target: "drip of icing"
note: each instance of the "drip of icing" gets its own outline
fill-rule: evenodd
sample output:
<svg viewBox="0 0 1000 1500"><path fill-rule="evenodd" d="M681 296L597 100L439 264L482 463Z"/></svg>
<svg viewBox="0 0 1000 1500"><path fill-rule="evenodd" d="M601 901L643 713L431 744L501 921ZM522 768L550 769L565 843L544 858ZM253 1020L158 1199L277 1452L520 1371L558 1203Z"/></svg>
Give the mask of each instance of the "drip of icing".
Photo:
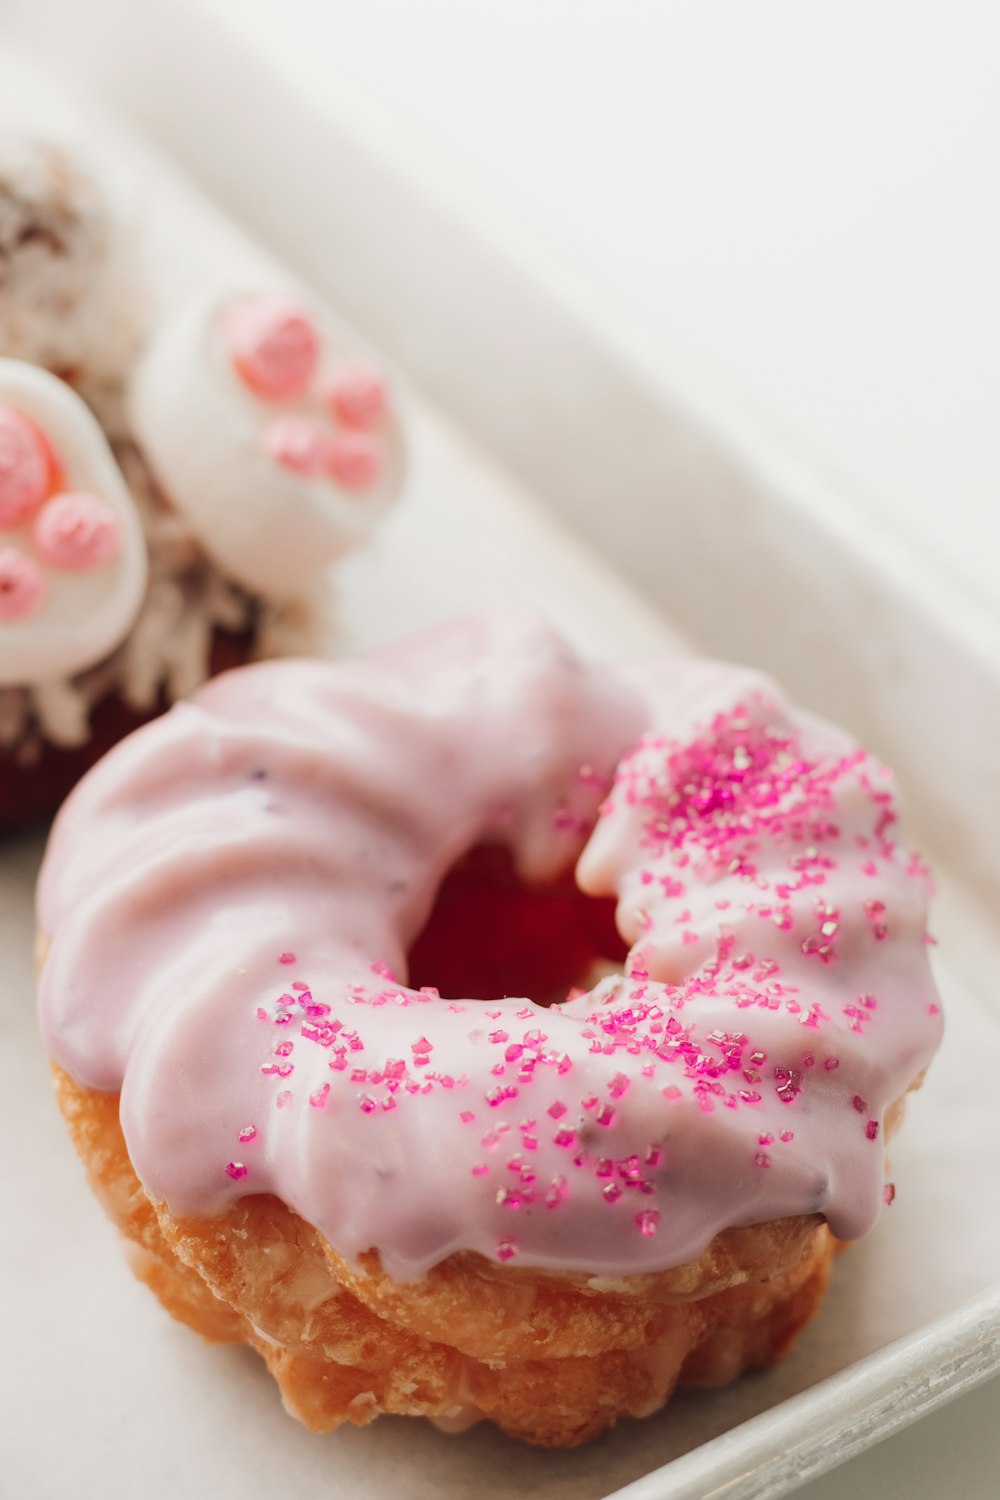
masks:
<svg viewBox="0 0 1000 1500"><path fill-rule="evenodd" d="M58 820L40 881L39 926L53 941L40 986L43 1026L51 1055L84 1085L121 1092L122 1126L139 1178L178 1215L213 1215L247 1192L275 1192L349 1258L376 1247L390 1275L412 1279L455 1250L473 1250L501 1263L619 1276L691 1260L721 1228L817 1211L845 1238L870 1228L884 1199L883 1114L929 1062L941 1030L925 949L925 872L896 847L891 782L841 731L790 709L770 682L742 670L678 660L634 669L586 668L549 632L505 617L453 625L359 664L273 663L228 674L114 751L71 797ZM548 1010L523 997L482 1002L406 987L406 956L448 868L476 843L506 842L525 881L544 882L575 866L582 890L618 898L618 928L632 946L624 971Z"/></svg>

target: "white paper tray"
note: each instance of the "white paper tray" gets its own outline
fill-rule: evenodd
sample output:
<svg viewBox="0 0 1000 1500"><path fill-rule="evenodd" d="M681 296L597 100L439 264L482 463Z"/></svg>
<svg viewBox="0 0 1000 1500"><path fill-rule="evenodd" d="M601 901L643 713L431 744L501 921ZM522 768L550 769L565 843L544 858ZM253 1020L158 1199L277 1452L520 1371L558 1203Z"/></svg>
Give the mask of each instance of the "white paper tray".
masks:
<svg viewBox="0 0 1000 1500"><path fill-rule="evenodd" d="M0 853L0 949L4 954L2 1013L8 1074L0 1100L0 1134L9 1168L0 1184L0 1308L8 1357L1 1375L4 1477L14 1494L169 1497L358 1496L576 1497L595 1500L626 1487L637 1500L778 1496L1000 1369L1000 1295L994 1254L1000 1219L994 1193L997 1107L988 1089L1000 1063L1000 1015L978 976L998 971L993 936L976 914L989 882L960 883L946 872L958 843L938 838L946 866L937 924L948 960L939 968L949 1021L947 1040L893 1154L899 1198L876 1232L841 1261L824 1311L785 1365L719 1394L682 1395L662 1418L624 1426L580 1453L548 1453L519 1447L486 1428L448 1439L421 1423L385 1419L377 1428L312 1438L282 1416L269 1381L250 1354L204 1347L170 1322L122 1269L114 1235L95 1210L50 1099L33 1017L31 885L42 845L30 839ZM511 600L543 609L586 650L602 655L719 643L697 632L697 612L682 606L668 622L538 506L573 487L559 466L567 450L560 423L539 423L537 464L553 481L529 499L453 421L414 397L417 482L375 546L342 569L344 647L373 643L461 608ZM67 97L55 98L10 54L0 70L3 97L83 139L127 183L166 288L196 283L220 264L256 266L262 252L190 187L182 151L172 163L143 147L124 118L101 129ZM133 58L128 78L105 72L104 95L145 104L183 138L188 114L198 122L202 168L225 154L192 90L164 114L156 69ZM272 196L284 173L279 149L268 163L255 159L246 174L244 218L259 243L287 233L288 199ZM932 608L919 618L920 640L946 641L956 699L985 688L982 722L996 705L996 686L977 651L961 647ZM793 679L809 677L813 702L840 713L826 668L810 675L791 648L814 661L815 643L797 630L782 632ZM675 510L671 546L682 553L689 534L724 525L733 496L720 493L713 520L706 491L698 507ZM717 476L718 450L699 429L680 426L675 404L671 443ZM434 307L395 344L376 324L361 320L398 354L436 342ZM908 824L924 836L940 824L940 798L927 796L917 773ZM766 557L778 592L797 561L758 536L742 539L749 557ZM191 40L152 3L139 9L158 48ZM729 613L710 565L698 579L737 641L745 623L740 599ZM614 501L621 535L642 519L641 494L624 484ZM900 711L928 715L938 700L920 678L907 685ZM954 765L969 718L955 726L940 712L934 720ZM268 116L281 100L266 93L266 71L257 55L255 111ZM222 91L237 99L244 84L235 48ZM368 277L390 297L392 266L374 257ZM484 288L470 285L465 262L454 295L475 307ZM607 420L631 421L632 388L606 409ZM384 182L371 203L358 180L357 215L383 211ZM330 255L320 288L338 304L337 256ZM866 651L854 628L841 641L851 667ZM858 581L846 555L835 562L845 591ZM200 32L199 68L213 55L210 29ZM344 160L345 140L330 133L330 159ZM597 381L603 368L596 358L577 377ZM861 570L861 590L875 588L875 574ZM348 277L342 302L357 315ZM841 714L865 730L871 716Z"/></svg>

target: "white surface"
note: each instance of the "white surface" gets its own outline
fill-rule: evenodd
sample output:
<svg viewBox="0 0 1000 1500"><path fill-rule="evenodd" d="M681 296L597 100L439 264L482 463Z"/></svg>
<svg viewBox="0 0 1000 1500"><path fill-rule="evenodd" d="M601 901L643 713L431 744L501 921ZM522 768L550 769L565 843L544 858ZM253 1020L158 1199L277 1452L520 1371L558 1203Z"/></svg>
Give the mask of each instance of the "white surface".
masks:
<svg viewBox="0 0 1000 1500"><path fill-rule="evenodd" d="M950 1030L945 1052L915 1106L894 1160L901 1196L877 1233L840 1264L832 1298L791 1362L715 1396L686 1396L664 1420L628 1426L580 1454L545 1454L517 1447L485 1430L447 1441L421 1424L396 1421L326 1439L309 1438L281 1416L269 1383L249 1356L205 1348L166 1321L149 1297L123 1274L113 1240L84 1187L47 1093L31 1008L30 885L39 847L28 843L7 851L0 864L0 922L8 924L3 1024L8 1057L18 1059L0 1101L0 1128L11 1169L1 1186L3 1239L5 1344L17 1353L3 1373L6 1476L15 1492L38 1495L147 1493L255 1497L277 1492L434 1495L597 1497L756 1413L791 1411L775 1404L812 1386L828 1425L847 1407L836 1391L863 1398L868 1355L890 1340L955 1311L966 1297L995 1284L995 1105L979 1080L992 1057L1000 1061L1000 1027L983 997L947 973ZM499 596L541 601L586 647L606 651L673 639L649 610L520 498L517 491L445 423L421 408L417 416L419 484L371 553L344 568L345 618L352 640L374 639L469 603ZM159 225L198 223L195 238L210 254L230 245L224 230L182 193L170 205L157 194ZM952 886L945 891L949 950L958 957L966 943L966 891ZM36 1287L44 1277L45 1316L25 1289ZM647 1480L644 1493L670 1494L669 1470L656 1490ZM59 1412L59 1443L51 1441L54 1410ZM925 808L919 796L910 808L919 822ZM815 1384L844 1370L837 1385ZM956 1155L969 1170L956 1175ZM155 172L148 175L151 209Z"/></svg>
<svg viewBox="0 0 1000 1500"><path fill-rule="evenodd" d="M260 0L299 40L436 149L454 167L586 271L655 335L708 368L817 468L838 480L860 511L872 511L1000 611L996 574L1000 553L1000 426L995 415L1000 385L1000 208L991 189L1000 116L996 71L1000 16L985 0L849 0L834 6L801 5L800 0L544 0L366 0Z"/></svg>

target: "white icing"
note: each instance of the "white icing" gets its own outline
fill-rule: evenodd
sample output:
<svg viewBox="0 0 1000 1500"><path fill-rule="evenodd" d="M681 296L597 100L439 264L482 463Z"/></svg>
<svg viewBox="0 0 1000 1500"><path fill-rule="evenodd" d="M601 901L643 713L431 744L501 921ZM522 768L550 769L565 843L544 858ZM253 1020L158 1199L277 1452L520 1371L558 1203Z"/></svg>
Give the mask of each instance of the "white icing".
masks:
<svg viewBox="0 0 1000 1500"><path fill-rule="evenodd" d="M377 432L382 470L374 483L361 492L350 492L325 474L313 478L280 466L264 451L261 439L273 417L292 413L328 418L320 397L324 379L338 363L359 357L329 312L305 301L324 342L320 372L307 396L290 401L265 401L254 395L234 370L225 341L223 324L228 310L254 292L204 298L168 318L140 363L132 389L132 417L136 434L173 503L183 510L206 550L226 573L269 599L299 596L320 578L331 562L366 538L402 486L405 464L403 434L393 400Z"/></svg>
<svg viewBox="0 0 1000 1500"><path fill-rule="evenodd" d="M26 415L53 445L62 466L62 490L84 491L99 497L113 512L119 527L117 551L109 561L80 573L49 566L36 545L34 535L35 513L0 531L0 541L29 558L42 570L47 590L41 604L25 617L0 621L0 686L40 685L87 668L109 654L128 634L142 605L147 575L146 546L136 507L96 419L71 388L47 372L16 360L0 360L0 404Z"/></svg>

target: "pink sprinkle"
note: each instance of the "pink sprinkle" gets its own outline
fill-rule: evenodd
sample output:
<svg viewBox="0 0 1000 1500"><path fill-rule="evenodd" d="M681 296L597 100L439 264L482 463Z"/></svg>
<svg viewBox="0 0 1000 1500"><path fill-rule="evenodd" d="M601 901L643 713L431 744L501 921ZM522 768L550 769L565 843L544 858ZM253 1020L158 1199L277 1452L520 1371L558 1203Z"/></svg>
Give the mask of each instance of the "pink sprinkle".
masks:
<svg viewBox="0 0 1000 1500"><path fill-rule="evenodd" d="M507 1032L502 1030L497 1030L489 1035L490 1042L497 1045L505 1043L509 1040L509 1036Z"/></svg>
<svg viewBox="0 0 1000 1500"><path fill-rule="evenodd" d="M362 1095L359 1102L359 1106L362 1112L369 1114L373 1112L378 1108L377 1101L369 1095Z"/></svg>
<svg viewBox="0 0 1000 1500"><path fill-rule="evenodd" d="M826 1058L824 1062L824 1069L827 1071L832 1071L839 1067L839 1058L832 1055Z"/></svg>
<svg viewBox="0 0 1000 1500"><path fill-rule="evenodd" d="M754 1161L757 1166L763 1168L769 1168L771 1164L771 1158L766 1152L760 1151L754 1155Z"/></svg>
<svg viewBox="0 0 1000 1500"><path fill-rule="evenodd" d="M296 961L296 957L294 953L287 951L283 951L278 956L278 962L282 965L293 965Z"/></svg>
<svg viewBox="0 0 1000 1500"><path fill-rule="evenodd" d="M2 547L0 551L0 621L12 621L26 617L34 611L42 600L46 591L45 581L41 571L33 560L13 547Z"/></svg>
<svg viewBox="0 0 1000 1500"><path fill-rule="evenodd" d="M660 1215L658 1211L651 1209L646 1209L639 1212L635 1217L635 1223L644 1237L651 1238L656 1234L660 1219Z"/></svg>
<svg viewBox="0 0 1000 1500"><path fill-rule="evenodd" d="M568 1187L566 1178L560 1174L556 1174L551 1180L550 1185L545 1196L545 1203L548 1208L553 1208L558 1206L567 1193Z"/></svg>
<svg viewBox="0 0 1000 1500"><path fill-rule="evenodd" d="M613 1076L608 1085L608 1088L613 1097L620 1097L626 1092L630 1085L630 1081L628 1077L619 1071Z"/></svg>
<svg viewBox="0 0 1000 1500"><path fill-rule="evenodd" d="M276 1107L280 1109L287 1107L293 1102L293 1093L289 1090L282 1090L277 1095L275 1101Z"/></svg>
<svg viewBox="0 0 1000 1500"><path fill-rule="evenodd" d="M308 313L294 302L280 296L267 296L239 303L228 312L225 321L225 330L233 363L241 378L257 395L274 399L285 399L300 395L308 388L318 366L320 345L318 333Z"/></svg>
<svg viewBox="0 0 1000 1500"><path fill-rule="evenodd" d="M562 1128L555 1133L553 1138L556 1145L564 1148L568 1148L574 1145L576 1137L576 1132L568 1128Z"/></svg>
<svg viewBox="0 0 1000 1500"><path fill-rule="evenodd" d="M257 1137L257 1130L255 1126L251 1124L241 1128L238 1134L238 1140L244 1144L251 1142Z"/></svg>
<svg viewBox="0 0 1000 1500"><path fill-rule="evenodd" d="M34 526L34 539L39 552L53 567L72 572L83 572L98 567L113 558L119 548L120 528L116 514L106 502L92 494L68 492L56 496L44 506Z"/></svg>
<svg viewBox="0 0 1000 1500"><path fill-rule="evenodd" d="M869 1119L866 1125L865 1133L868 1140L873 1141L878 1137L879 1131L879 1124L875 1119Z"/></svg>
<svg viewBox="0 0 1000 1500"><path fill-rule="evenodd" d="M316 1109L325 1108L330 1091L330 1085L327 1081L318 1090L309 1096L309 1104Z"/></svg>
<svg viewBox="0 0 1000 1500"><path fill-rule="evenodd" d="M605 1102L597 1111L595 1115L595 1122L605 1127L609 1127L615 1118L615 1109Z"/></svg>
<svg viewBox="0 0 1000 1500"><path fill-rule="evenodd" d="M861 1095L857 1094L853 1096L852 1103L854 1109L860 1113L867 1111L868 1107L867 1101Z"/></svg>
<svg viewBox="0 0 1000 1500"><path fill-rule="evenodd" d="M673 1101L682 1097L682 1091L677 1085L667 1085L662 1091L663 1097Z"/></svg>
<svg viewBox="0 0 1000 1500"><path fill-rule="evenodd" d="M226 1164L225 1171L230 1178L235 1181L239 1181L245 1178L248 1174L248 1168L241 1162L231 1161Z"/></svg>
<svg viewBox="0 0 1000 1500"><path fill-rule="evenodd" d="M547 1109L547 1113L555 1120L562 1118L567 1112L567 1106L559 1100L555 1100Z"/></svg>
<svg viewBox="0 0 1000 1500"><path fill-rule="evenodd" d="M780 1134L780 1140L784 1143L790 1143L794 1138L794 1132L790 1130L782 1130Z"/></svg>
<svg viewBox="0 0 1000 1500"><path fill-rule="evenodd" d="M515 1061L522 1056L524 1049L520 1044L512 1043L506 1047L504 1055L507 1061Z"/></svg>
<svg viewBox="0 0 1000 1500"><path fill-rule="evenodd" d="M383 381L375 371L360 367L336 371L326 389L326 399L334 415L347 426L364 429L373 427L384 417L386 409L386 394Z"/></svg>
<svg viewBox="0 0 1000 1500"><path fill-rule="evenodd" d="M488 1174L489 1170L488 1164L481 1162L474 1165L471 1170L473 1176L482 1176Z"/></svg>
<svg viewBox="0 0 1000 1500"><path fill-rule="evenodd" d="M602 1195L607 1202L615 1202L621 1198L623 1190L616 1182L607 1182L602 1189Z"/></svg>
<svg viewBox="0 0 1000 1500"><path fill-rule="evenodd" d="M517 1253L516 1241L512 1237L508 1236L501 1239L498 1243L496 1251L497 1258L504 1262L508 1261L514 1257Z"/></svg>
<svg viewBox="0 0 1000 1500"><path fill-rule="evenodd" d="M258 1007L256 1013L258 1020L264 1021L268 1019L268 1013L264 1007Z"/></svg>

